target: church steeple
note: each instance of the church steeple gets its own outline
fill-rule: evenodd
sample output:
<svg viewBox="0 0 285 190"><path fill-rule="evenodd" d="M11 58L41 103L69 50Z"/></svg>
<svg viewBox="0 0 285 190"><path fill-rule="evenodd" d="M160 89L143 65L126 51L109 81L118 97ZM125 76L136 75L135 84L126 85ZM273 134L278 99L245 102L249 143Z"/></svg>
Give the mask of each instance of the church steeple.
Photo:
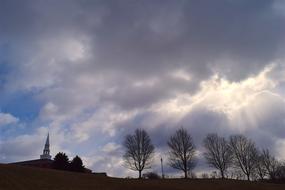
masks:
<svg viewBox="0 0 285 190"><path fill-rule="evenodd" d="M46 139L46 142L44 148L42 156L41 154L40 157L42 159L51 159L50 151L49 146L49 132Z"/></svg>

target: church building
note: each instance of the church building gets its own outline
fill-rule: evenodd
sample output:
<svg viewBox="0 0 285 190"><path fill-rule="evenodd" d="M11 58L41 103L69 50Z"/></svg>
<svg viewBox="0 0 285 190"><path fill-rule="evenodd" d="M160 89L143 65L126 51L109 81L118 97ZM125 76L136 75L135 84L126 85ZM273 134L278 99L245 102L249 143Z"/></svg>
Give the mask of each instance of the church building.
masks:
<svg viewBox="0 0 285 190"><path fill-rule="evenodd" d="M48 133L46 140L43 151L43 153L44 154L40 155L40 159L31 160L18 162L12 163L11 164L26 166L38 167L43 168L52 168L52 166L53 160L51 159L52 157L50 154L49 134Z"/></svg>
<svg viewBox="0 0 285 190"><path fill-rule="evenodd" d="M52 169L53 167L53 163L52 156L50 154L50 149L49 134L48 134L46 139L43 151L43 153L41 154L39 159L25 161L10 163L10 164L23 166L38 167L43 168L47 168ZM92 173L92 170L85 168L85 173ZM105 172L104 175L106 175Z"/></svg>

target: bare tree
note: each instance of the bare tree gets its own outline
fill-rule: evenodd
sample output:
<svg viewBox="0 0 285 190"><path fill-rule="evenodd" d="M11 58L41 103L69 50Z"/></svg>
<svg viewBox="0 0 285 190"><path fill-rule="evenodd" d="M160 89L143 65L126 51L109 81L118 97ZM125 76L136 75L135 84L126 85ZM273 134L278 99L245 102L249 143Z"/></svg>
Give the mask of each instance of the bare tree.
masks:
<svg viewBox="0 0 285 190"><path fill-rule="evenodd" d="M220 137L216 134L208 134L206 138L204 140L204 146L206 150L204 154L205 157L209 165L219 170L221 175L222 179L224 179L226 170L229 168L232 162L232 156L231 149L227 141L224 137Z"/></svg>
<svg viewBox="0 0 285 190"><path fill-rule="evenodd" d="M266 166L265 168L264 161L264 156L262 152L258 151L258 155L256 163L256 168L255 172L257 177L262 180L266 177L267 173Z"/></svg>
<svg viewBox="0 0 285 190"><path fill-rule="evenodd" d="M234 135L230 137L230 141L231 151L233 152L234 158L234 165L238 168L246 175L248 181L249 180L250 180L251 175L253 175L254 171L256 168L258 153L254 143L253 142L242 135Z"/></svg>
<svg viewBox="0 0 285 190"><path fill-rule="evenodd" d="M195 153L195 147L191 136L185 129L181 128L176 131L174 135L170 137L168 143L167 143L170 149L169 156L169 162L170 166L176 169L181 170L184 172L185 178L189 177L188 176L188 172L195 167L195 157L194 159Z"/></svg>
<svg viewBox="0 0 285 190"><path fill-rule="evenodd" d="M284 184L285 180L285 166L284 162L278 162L278 166L275 172L274 178L275 176L274 180L278 180L279 182L283 182Z"/></svg>
<svg viewBox="0 0 285 190"><path fill-rule="evenodd" d="M264 149L262 152L262 156L263 160L262 158L263 166L264 166L269 177L274 180L276 176L276 172L279 166L279 163L274 156L271 155L268 149Z"/></svg>
<svg viewBox="0 0 285 190"><path fill-rule="evenodd" d="M133 135L127 135L123 144L126 150L126 151L123 157L127 167L131 169L131 170L138 171L139 173L139 178L141 178L142 177L141 172L145 169L149 169L151 165L151 161L154 153L154 147L151 142L151 140L149 136L146 131L141 129L137 129Z"/></svg>

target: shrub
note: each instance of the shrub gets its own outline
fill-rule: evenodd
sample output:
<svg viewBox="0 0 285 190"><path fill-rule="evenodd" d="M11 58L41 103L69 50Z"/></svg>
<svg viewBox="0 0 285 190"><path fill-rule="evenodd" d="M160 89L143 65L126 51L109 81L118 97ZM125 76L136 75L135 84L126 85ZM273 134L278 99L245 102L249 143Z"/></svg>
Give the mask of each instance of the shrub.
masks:
<svg viewBox="0 0 285 190"><path fill-rule="evenodd" d="M202 173L201 178L204 179L208 179L209 177L210 176L206 173Z"/></svg>
<svg viewBox="0 0 285 190"><path fill-rule="evenodd" d="M146 179L160 179L160 177L157 173L153 172L150 172L143 174L143 178Z"/></svg>

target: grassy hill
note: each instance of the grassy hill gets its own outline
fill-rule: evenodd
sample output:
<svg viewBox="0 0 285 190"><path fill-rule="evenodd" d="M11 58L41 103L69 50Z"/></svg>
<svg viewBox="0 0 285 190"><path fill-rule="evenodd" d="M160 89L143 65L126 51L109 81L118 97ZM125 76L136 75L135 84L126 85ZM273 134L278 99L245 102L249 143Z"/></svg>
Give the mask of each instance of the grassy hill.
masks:
<svg viewBox="0 0 285 190"><path fill-rule="evenodd" d="M156 180L123 179L104 177L98 177L91 174L82 174L67 172L45 169L23 167L19 166L5 165L0 164L0 189L4 190L74 190L129 190L133 189L140 190L150 189L159 190L185 190L183 189L200 190L236 190L260 190L285 189L285 185L242 181L228 180L212 180L200 179L190 180L178 179Z"/></svg>

